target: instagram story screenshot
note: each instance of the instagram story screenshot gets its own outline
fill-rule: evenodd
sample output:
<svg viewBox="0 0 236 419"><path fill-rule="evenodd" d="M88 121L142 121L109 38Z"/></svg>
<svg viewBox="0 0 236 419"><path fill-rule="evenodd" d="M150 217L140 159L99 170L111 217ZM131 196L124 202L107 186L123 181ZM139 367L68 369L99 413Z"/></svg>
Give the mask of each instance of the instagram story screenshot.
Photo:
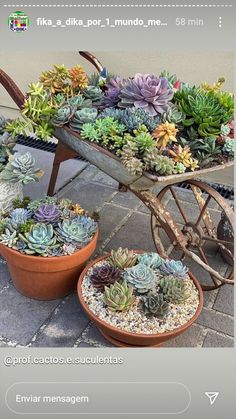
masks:
<svg viewBox="0 0 236 419"><path fill-rule="evenodd" d="M1 0L0 9L0 419L36 418L122 419L234 419L236 415L236 352L234 344L234 119L236 4L233 0L226 1L89 0L14 1Z"/></svg>

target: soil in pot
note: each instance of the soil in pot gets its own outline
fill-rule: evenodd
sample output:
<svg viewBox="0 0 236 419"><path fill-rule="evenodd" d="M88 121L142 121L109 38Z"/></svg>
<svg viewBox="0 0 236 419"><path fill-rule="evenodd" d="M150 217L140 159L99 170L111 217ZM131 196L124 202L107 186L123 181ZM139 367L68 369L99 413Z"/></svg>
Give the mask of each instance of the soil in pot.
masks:
<svg viewBox="0 0 236 419"><path fill-rule="evenodd" d="M181 304L169 303L169 313L162 320L154 316L147 316L142 309L144 295L136 294L136 300L132 308L124 312L118 311L111 311L104 302L104 295L103 291L96 289L93 285L90 278L95 268L104 265L108 256L105 256L94 261L85 268L80 277L78 284L78 295L81 303L88 316L97 326L105 337L116 346L160 346L165 341L175 337L187 330L197 318L201 311L203 303L203 294L200 286L197 281L191 274L187 274L185 280L189 297L186 301ZM160 272L156 270L157 284L161 277Z"/></svg>

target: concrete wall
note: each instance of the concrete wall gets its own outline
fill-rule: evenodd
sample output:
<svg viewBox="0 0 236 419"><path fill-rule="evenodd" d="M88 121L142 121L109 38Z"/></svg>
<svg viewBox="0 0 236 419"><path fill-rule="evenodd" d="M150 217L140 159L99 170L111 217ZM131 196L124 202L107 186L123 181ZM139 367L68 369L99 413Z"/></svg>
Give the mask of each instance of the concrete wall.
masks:
<svg viewBox="0 0 236 419"><path fill-rule="evenodd" d="M198 84L203 81L210 83L216 82L219 76L225 76L226 82L223 89L229 90L233 90L233 54L226 52L215 52L184 53L168 52L164 53L156 52L136 52L132 53L95 51L95 54L109 71L126 76L132 75L137 72L147 73L148 72L158 74L164 69L177 74L179 78L192 84ZM55 63L63 63L69 67L79 63L83 65L88 73L94 72L91 64L85 61L76 51L70 52L18 52L13 51L8 54L0 52L0 67L9 74L23 91L26 91L27 85L30 81L37 81L41 71L49 69ZM15 107L15 105L1 86L0 88L0 106L4 106Z"/></svg>

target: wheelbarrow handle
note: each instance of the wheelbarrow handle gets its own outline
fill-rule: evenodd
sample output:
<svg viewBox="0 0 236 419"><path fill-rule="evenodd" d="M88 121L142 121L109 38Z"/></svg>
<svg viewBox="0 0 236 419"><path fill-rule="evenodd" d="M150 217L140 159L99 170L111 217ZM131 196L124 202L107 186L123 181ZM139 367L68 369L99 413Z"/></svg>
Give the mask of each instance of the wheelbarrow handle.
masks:
<svg viewBox="0 0 236 419"><path fill-rule="evenodd" d="M86 59L95 66L95 67L99 73L101 73L104 67L103 66L100 62L94 55L89 52L85 51L79 51L79 54Z"/></svg>
<svg viewBox="0 0 236 419"><path fill-rule="evenodd" d="M25 100L25 96L10 76L7 75L1 68L0 71L0 83L5 89L9 94L13 100L19 108L22 108L23 105Z"/></svg>

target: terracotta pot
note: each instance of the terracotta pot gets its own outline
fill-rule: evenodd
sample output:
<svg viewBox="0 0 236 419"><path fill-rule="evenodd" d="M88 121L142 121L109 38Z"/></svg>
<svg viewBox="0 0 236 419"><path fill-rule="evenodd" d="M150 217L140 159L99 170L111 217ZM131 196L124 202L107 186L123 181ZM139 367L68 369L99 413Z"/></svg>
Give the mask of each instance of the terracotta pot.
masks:
<svg viewBox="0 0 236 419"><path fill-rule="evenodd" d="M39 300L50 300L60 298L65 296L72 292L76 287L78 276L84 268L88 260L95 251L98 237L98 230L90 243L73 254L66 256L48 258L26 255L11 249L4 245L0 244L0 254L5 258L14 284L17 290L25 296L31 298Z"/></svg>
<svg viewBox="0 0 236 419"><path fill-rule="evenodd" d="M128 346L143 347L157 347L162 345L166 341L176 337L186 331L196 320L200 314L203 306L203 294L202 289L196 278L190 273L189 274L197 289L199 294L199 305L197 310L193 317L185 324L173 330L173 331L156 334L141 334L133 333L119 329L107 323L99 318L93 313L85 302L82 295L82 283L86 274L91 267L98 262L108 258L111 254L107 254L94 260L88 264L81 274L77 286L78 297L83 308L87 315L95 324L106 339L115 345L124 347ZM136 252L140 254L144 252Z"/></svg>

